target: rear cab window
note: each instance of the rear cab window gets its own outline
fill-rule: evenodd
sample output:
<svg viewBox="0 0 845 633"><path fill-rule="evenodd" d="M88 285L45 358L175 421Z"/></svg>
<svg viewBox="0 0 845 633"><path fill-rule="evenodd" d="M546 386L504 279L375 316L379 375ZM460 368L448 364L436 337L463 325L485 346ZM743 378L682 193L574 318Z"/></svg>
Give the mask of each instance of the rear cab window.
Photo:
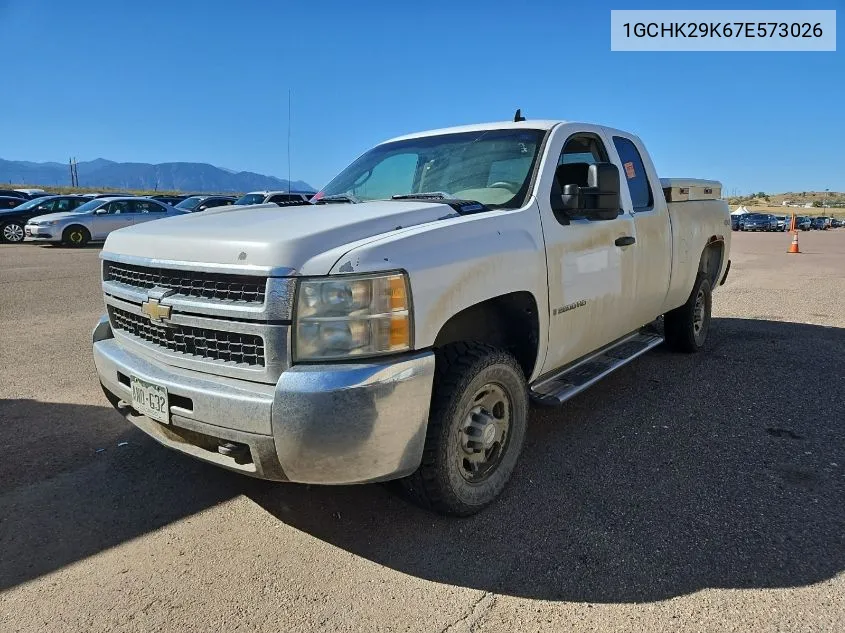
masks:
<svg viewBox="0 0 845 633"><path fill-rule="evenodd" d="M652 210L654 203L654 198L642 158L634 143L629 139L619 136L613 136L613 142L622 164L621 180L627 183L633 207L634 212L642 212Z"/></svg>

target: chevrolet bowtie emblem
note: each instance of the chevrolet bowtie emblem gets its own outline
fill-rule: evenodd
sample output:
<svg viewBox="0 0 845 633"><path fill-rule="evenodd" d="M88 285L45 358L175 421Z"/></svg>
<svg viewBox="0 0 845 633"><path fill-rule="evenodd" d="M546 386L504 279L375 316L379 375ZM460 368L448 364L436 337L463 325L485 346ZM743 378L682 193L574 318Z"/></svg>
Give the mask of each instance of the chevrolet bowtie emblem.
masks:
<svg viewBox="0 0 845 633"><path fill-rule="evenodd" d="M158 299L150 298L147 301L142 303L141 308L143 314L149 317L150 321L156 323L160 322L164 319L169 318L171 314L171 307L169 306L161 305Z"/></svg>

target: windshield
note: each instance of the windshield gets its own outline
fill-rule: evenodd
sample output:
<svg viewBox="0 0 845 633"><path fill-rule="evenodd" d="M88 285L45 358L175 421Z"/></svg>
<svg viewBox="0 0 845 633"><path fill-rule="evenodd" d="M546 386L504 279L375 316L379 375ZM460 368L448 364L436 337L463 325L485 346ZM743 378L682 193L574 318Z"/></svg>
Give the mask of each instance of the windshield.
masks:
<svg viewBox="0 0 845 633"><path fill-rule="evenodd" d="M506 129L458 133L402 140L380 145L361 156L328 184L318 197L347 196L357 200L389 199L394 196L418 193L442 193L457 199L471 200L496 208L515 208L521 206L528 192L531 176L545 131L533 129Z"/></svg>
<svg viewBox="0 0 845 633"><path fill-rule="evenodd" d="M25 210L33 208L39 205L44 203L50 199L48 198L41 197L36 199L30 200L19 205L15 207L15 211Z"/></svg>
<svg viewBox="0 0 845 633"><path fill-rule="evenodd" d="M102 199L96 199L85 203L75 209L68 211L74 213L83 213L92 211L107 203Z"/></svg>
<svg viewBox="0 0 845 633"><path fill-rule="evenodd" d="M263 203L265 195L263 194L246 194L237 200L234 204L239 205L246 205L259 204Z"/></svg>
<svg viewBox="0 0 845 633"><path fill-rule="evenodd" d="M205 199L204 196L192 196L183 200L174 206L176 208L188 210L193 210Z"/></svg>

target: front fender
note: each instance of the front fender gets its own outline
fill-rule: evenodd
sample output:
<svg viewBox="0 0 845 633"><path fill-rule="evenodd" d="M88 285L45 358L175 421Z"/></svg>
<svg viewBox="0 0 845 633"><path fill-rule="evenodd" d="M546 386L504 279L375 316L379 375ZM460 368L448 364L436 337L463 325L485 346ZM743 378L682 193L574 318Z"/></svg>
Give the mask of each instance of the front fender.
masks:
<svg viewBox="0 0 845 633"><path fill-rule="evenodd" d="M548 295L545 250L536 202L525 208L511 211L498 211L454 218L432 225L422 226L361 245L349 251L335 263L330 274L356 273L403 269L409 272L414 318L414 345L417 350L432 346L440 330L449 318L466 308L492 298L513 292L527 291L533 294L537 304L541 337L539 349L545 351L548 326Z"/></svg>

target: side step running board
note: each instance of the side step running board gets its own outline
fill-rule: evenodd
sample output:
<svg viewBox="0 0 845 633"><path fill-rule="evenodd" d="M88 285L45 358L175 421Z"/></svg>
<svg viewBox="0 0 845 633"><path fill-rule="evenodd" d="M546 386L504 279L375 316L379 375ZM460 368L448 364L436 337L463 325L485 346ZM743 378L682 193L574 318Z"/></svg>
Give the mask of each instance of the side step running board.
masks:
<svg viewBox="0 0 845 633"><path fill-rule="evenodd" d="M533 400L539 404L550 405L559 405L576 395L612 372L662 343L664 339L661 335L650 332L636 332L563 369L557 373L540 379L530 386L529 392Z"/></svg>

